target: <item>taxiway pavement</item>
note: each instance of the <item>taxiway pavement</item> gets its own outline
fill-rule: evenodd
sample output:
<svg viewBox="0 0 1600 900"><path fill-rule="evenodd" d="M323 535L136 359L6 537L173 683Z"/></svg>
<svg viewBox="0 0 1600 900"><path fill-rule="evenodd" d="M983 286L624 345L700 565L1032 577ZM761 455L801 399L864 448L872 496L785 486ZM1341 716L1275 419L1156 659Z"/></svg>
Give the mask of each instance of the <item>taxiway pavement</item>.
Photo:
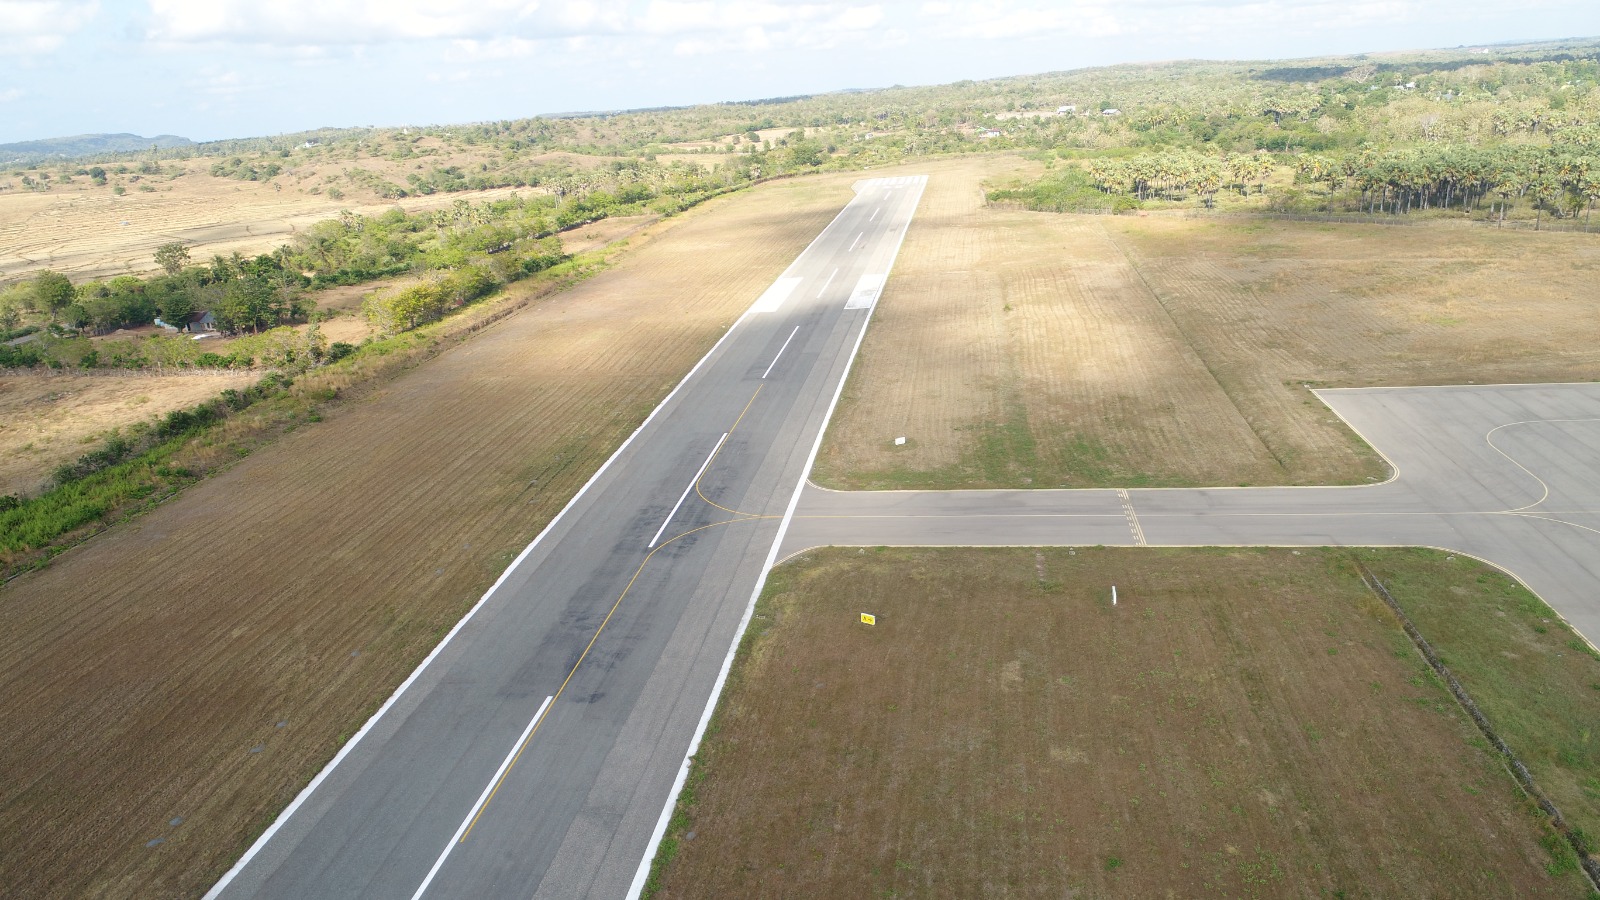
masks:
<svg viewBox="0 0 1600 900"><path fill-rule="evenodd" d="M1178 489L835 492L808 484L781 547L780 558L824 545L1107 546L1426 546L1461 552L1495 564L1515 575L1593 642L1600 642L1600 383L1323 390L1317 395L1390 461L1395 477L1372 486Z"/></svg>

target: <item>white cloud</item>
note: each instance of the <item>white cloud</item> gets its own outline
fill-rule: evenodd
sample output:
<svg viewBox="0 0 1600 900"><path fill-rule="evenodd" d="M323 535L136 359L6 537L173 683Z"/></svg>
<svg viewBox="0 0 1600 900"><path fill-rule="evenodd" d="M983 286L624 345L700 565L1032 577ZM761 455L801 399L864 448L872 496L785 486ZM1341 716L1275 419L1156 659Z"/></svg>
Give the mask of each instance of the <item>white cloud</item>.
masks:
<svg viewBox="0 0 1600 900"><path fill-rule="evenodd" d="M88 24L99 14L98 0L0 0L0 54L27 57L41 55L55 51L73 34Z"/></svg>
<svg viewBox="0 0 1600 900"><path fill-rule="evenodd" d="M588 0L208 0L150 0L150 23L145 36L154 41L173 44L216 43L267 46L347 46L403 42L450 41L452 54L483 54L490 58L530 55L526 42L557 39L596 38L680 38L678 48L710 51L744 44L757 34L776 44L806 47L833 45L840 37L872 29L884 20L882 5L836 2L801 3L728 0L646 0L639 2Z"/></svg>
<svg viewBox="0 0 1600 900"><path fill-rule="evenodd" d="M18 88L11 88L0 92L0 103L6 103L15 101L21 98L25 95L24 91Z"/></svg>
<svg viewBox="0 0 1600 900"><path fill-rule="evenodd" d="M338 45L463 38L484 38L508 31L520 31L531 22L550 27L570 21L592 21L583 4L566 4L555 16L540 14L540 3L527 0L280 0L274 3L257 0L150 0L151 23L147 35L155 41L179 43L225 42L247 44Z"/></svg>

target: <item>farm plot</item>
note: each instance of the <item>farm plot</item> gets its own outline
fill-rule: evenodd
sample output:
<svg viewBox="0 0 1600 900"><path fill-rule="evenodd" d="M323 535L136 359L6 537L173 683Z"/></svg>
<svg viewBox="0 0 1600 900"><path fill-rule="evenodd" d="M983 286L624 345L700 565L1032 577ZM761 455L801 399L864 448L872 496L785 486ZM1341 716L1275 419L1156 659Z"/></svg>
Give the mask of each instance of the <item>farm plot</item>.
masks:
<svg viewBox="0 0 1600 900"><path fill-rule="evenodd" d="M187 174L162 184L156 190L115 195L111 188L83 183L59 187L48 193L0 191L0 279L13 279L47 267L79 279L143 273L154 270L153 251L163 243L183 241L197 261L237 251L249 255L271 251L314 223L338 215L342 209L373 216L397 206L412 211L446 207L461 199L477 202L509 196L513 188L387 200L353 189L349 199L337 199L300 188L283 190L267 182L244 182L204 174L213 159L183 161Z"/></svg>
<svg viewBox="0 0 1600 900"><path fill-rule="evenodd" d="M932 179L819 458L817 481L836 487L1048 487L1359 483L1384 477L1383 462L1310 394L1308 387L1589 380L1600 376L1600 320L1587 312L1600 259L1600 243L1583 234L1511 234L1478 226L1442 224L1405 228L1160 217L1071 216L985 208L977 184L1005 162L975 161Z"/></svg>
<svg viewBox="0 0 1600 900"><path fill-rule="evenodd" d="M655 899L692 896L1583 897L1589 892L1577 864L1410 645L1389 609L1368 592L1343 551L1051 549L826 550L809 553L774 571L684 791L655 872ZM1503 628L1527 618L1483 579L1512 583L1477 564L1398 552L1361 555L1381 577L1429 575L1406 584L1456 608L1457 636L1435 644L1447 656L1470 645L1509 647ZM1566 654L1560 634L1515 642L1518 651L1567 668L1521 689L1575 700L1591 716L1600 705L1587 685L1600 667L1591 657ZM1504 707L1482 704L1493 719Z"/></svg>
<svg viewBox="0 0 1600 900"><path fill-rule="evenodd" d="M848 200L850 177L777 183L711 202L639 235L611 270L527 308L384 386L323 409L324 421L298 429L141 518L113 529L0 592L0 765L9 786L0 813L0 879L11 896L195 896L222 873L671 387Z"/></svg>
<svg viewBox="0 0 1600 900"><path fill-rule="evenodd" d="M86 452L105 431L127 426L173 410L202 403L228 388L240 388L261 377L259 372L198 372L162 375L111 373L106 375L50 374L12 371L0 376L0 494L35 493L48 479L53 468Z"/></svg>

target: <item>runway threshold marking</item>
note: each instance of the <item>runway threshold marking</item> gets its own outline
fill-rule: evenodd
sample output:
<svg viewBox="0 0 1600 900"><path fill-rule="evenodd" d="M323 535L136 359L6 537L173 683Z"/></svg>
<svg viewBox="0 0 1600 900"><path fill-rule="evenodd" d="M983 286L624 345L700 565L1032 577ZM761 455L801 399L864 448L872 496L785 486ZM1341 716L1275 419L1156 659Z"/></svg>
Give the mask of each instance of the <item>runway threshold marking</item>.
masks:
<svg viewBox="0 0 1600 900"><path fill-rule="evenodd" d="M1118 489L1117 494L1121 502L1123 512L1135 541L1138 546L1147 546L1147 542L1128 493L1125 489Z"/></svg>
<svg viewBox="0 0 1600 900"><path fill-rule="evenodd" d="M761 377L762 381L766 379L798 331L799 326L797 325L780 348L767 368L763 373Z"/></svg>
<svg viewBox="0 0 1600 900"><path fill-rule="evenodd" d="M686 486L682 494L647 545L647 549L654 549L665 529L677 512L690 491L695 488L700 478L728 437L730 433L724 433L691 480Z"/></svg>

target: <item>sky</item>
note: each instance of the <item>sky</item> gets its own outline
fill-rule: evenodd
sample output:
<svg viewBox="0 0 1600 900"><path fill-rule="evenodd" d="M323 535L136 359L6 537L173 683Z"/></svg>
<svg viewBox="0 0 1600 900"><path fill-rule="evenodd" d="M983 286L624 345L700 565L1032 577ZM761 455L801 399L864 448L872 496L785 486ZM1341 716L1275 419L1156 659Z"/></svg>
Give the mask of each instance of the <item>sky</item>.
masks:
<svg viewBox="0 0 1600 900"><path fill-rule="evenodd" d="M975 0L728 2L723 0L74 0L0 0L0 143L86 133L176 134L198 140L278 134L324 126L423 125L518 118L543 113L664 106L1019 75L1117 63L1183 58L1265 59L1600 35L1600 0Z"/></svg>

